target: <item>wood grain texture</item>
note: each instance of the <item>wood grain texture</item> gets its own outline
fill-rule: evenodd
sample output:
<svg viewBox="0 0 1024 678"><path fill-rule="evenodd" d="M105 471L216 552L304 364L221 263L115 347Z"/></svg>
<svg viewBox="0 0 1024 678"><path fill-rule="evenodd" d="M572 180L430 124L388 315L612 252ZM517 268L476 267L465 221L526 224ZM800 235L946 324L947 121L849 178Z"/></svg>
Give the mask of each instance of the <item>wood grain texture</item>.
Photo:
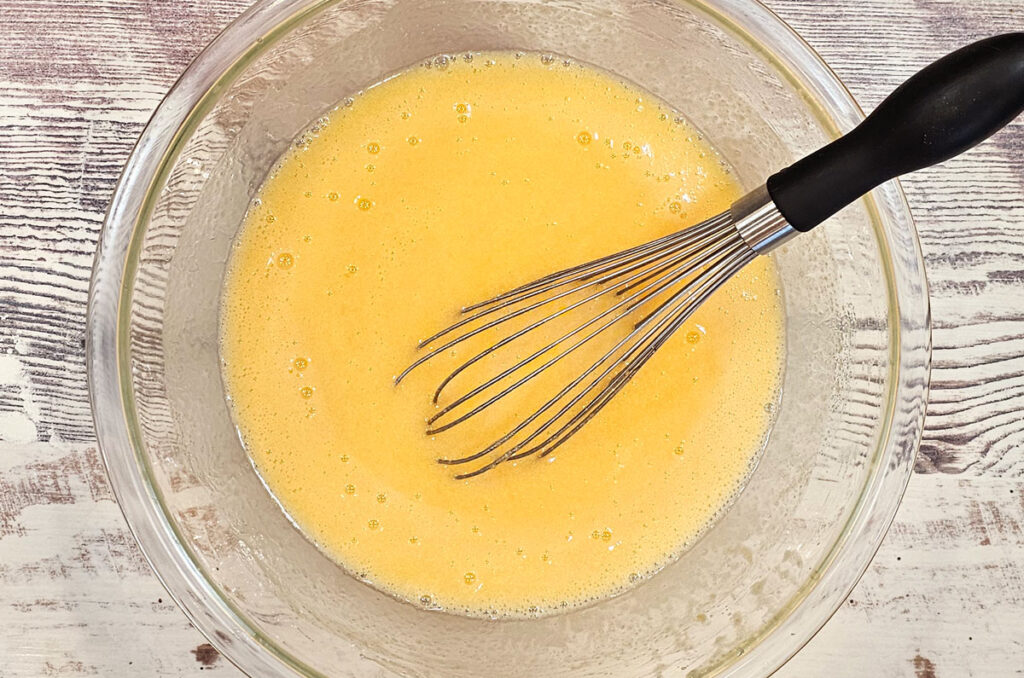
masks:
<svg viewBox="0 0 1024 678"><path fill-rule="evenodd" d="M248 5L247 0L83 0L70 6L48 0L0 0L0 621L0 676L179 676L202 670L213 675L238 676L171 603L136 547L111 494L95 444L85 383L83 335L88 279L98 231L118 173L145 121L174 79L206 42ZM893 528L855 593L820 634L778 674L790 678L822 676L942 678L1024 676L1024 267L1024 119L973 153L903 181L919 226L931 284L935 353L928 421L917 469ZM918 67L968 41L999 32L1024 29L1022 0L773 0L768 3L822 54L867 110Z"/></svg>

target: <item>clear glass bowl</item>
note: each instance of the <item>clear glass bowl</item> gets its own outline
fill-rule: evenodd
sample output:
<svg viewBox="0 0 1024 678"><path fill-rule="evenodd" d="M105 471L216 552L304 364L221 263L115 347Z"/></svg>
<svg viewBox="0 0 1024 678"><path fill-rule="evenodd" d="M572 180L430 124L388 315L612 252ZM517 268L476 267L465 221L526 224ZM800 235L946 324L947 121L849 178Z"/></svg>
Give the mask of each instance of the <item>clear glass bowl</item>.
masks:
<svg viewBox="0 0 1024 678"><path fill-rule="evenodd" d="M766 8L749 0L335 0L278 0L258 3L220 35L192 64L153 115L125 169L101 235L90 296L88 361L96 428L115 492L139 544L173 597L218 650L252 676L649 676L765 676L780 666L824 624L861 576L893 517L914 462L924 415L930 352L929 309L918 240L902 192L892 182L775 254L781 272L787 318L787 360L778 420L757 471L735 504L694 547L653 579L623 595L580 610L531 621L489 621L423 611L388 597L346 575L291 526L253 471L235 433L223 395L217 344L218 299L229 247L242 216L268 170L301 130L335 103L403 67L439 53L508 49L548 52L591 63L638 83L680 109L725 156L747 187L855 125L862 116L848 92L809 47Z"/></svg>

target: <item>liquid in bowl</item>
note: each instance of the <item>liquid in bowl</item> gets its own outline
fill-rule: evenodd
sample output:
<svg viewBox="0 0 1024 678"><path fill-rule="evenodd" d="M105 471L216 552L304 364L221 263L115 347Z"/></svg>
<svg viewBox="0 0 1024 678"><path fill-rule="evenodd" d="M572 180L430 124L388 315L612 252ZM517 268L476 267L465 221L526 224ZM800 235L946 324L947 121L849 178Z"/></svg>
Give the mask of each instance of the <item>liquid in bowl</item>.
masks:
<svg viewBox="0 0 1024 678"><path fill-rule="evenodd" d="M405 70L340 105L301 138L270 174L250 209L233 248L222 302L221 349L233 416L256 468L287 514L321 549L350 572L391 594L419 605L472 615L532 617L614 595L655 573L697 539L729 504L751 473L772 422L782 364L782 311L772 259L758 258L708 301L600 416L551 457L506 464L480 477L458 481L436 458L460 456L510 427L508 409L488 416L468 435L461 428L429 439L423 421L433 411L428 397L445 371L424 367L396 389L391 377L414 359L417 341L434 333L452 310L548 273L670 233L723 211L741 192L720 156L688 123L661 101L594 68L533 54L484 53ZM588 362L558 366L535 389L567 382ZM558 324L540 331L538 345L557 336ZM450 360L473 354L460 346ZM482 361L483 373L499 363Z"/></svg>

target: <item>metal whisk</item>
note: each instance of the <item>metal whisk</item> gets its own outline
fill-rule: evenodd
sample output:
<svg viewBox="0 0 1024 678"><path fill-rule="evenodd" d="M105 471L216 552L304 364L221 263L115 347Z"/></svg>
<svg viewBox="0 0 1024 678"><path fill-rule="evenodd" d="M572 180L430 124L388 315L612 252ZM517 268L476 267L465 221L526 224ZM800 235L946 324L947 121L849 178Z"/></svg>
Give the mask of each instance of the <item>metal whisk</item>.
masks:
<svg viewBox="0 0 1024 678"><path fill-rule="evenodd" d="M446 386L467 369L552 321L566 322L571 329L442 406L427 422L429 436L445 432L494 406L598 338L623 334L622 323L633 322L620 338L538 408L485 448L463 457L438 459L441 464L460 465L487 458L487 462L455 478L471 478L504 463L533 455L548 456L594 418L709 297L750 261L813 227L887 179L943 161L981 142L1024 110L1024 32L993 37L962 48L925 68L897 89L855 130L767 179L766 184L743 197L722 214L662 238L549 275L462 310L466 317L420 343L420 348L442 342L395 377L396 384L418 366L468 340L518 318L528 324L473 355L450 373L432 394L436 406Z"/></svg>

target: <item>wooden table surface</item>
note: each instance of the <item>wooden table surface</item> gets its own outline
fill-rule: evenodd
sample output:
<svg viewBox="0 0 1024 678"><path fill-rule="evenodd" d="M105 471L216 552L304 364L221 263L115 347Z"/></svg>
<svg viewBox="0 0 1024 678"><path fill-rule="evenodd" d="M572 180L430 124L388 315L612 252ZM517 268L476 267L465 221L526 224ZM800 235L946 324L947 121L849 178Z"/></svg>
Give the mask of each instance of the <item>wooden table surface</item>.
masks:
<svg viewBox="0 0 1024 678"><path fill-rule="evenodd" d="M202 46L250 3L246 0L0 0L0 676L181 676L203 669L218 677L241 674L211 648L168 598L133 541L109 488L91 423L84 365L84 326L88 282L98 231L121 167L148 117L175 78ZM903 181L921 236L931 288L935 347L928 418L915 474L884 544L852 596L816 638L778 674L787 678L1024 676L1024 281L1024 118L970 154ZM772 0L768 3L820 52L867 110L913 71L953 48L990 34L1024 29L1024 0Z"/></svg>

